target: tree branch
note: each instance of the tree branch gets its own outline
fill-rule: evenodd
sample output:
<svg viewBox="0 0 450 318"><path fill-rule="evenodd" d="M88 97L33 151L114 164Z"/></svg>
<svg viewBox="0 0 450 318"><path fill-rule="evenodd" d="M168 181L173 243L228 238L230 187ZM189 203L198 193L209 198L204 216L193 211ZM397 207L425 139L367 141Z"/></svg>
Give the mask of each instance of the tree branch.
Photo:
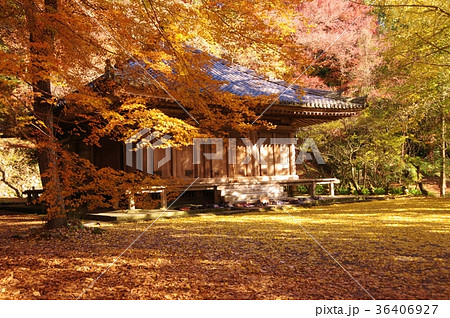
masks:
<svg viewBox="0 0 450 318"><path fill-rule="evenodd" d="M449 48L450 48L450 45L444 46L445 47L440 47L433 43L427 40L422 37L417 33L415 33L416 36L423 41L433 47L437 49L437 51L432 52L432 54L437 53L441 51L443 51L449 54L450 54L450 51L446 49Z"/></svg>
<svg viewBox="0 0 450 318"><path fill-rule="evenodd" d="M22 195L21 191L8 181L7 182L6 175L6 171L1 167L0 166L1 181L6 185L13 190L18 198L21 198L22 196Z"/></svg>
<svg viewBox="0 0 450 318"><path fill-rule="evenodd" d="M375 7L387 7L385 8L392 7L407 7L424 8L433 9L433 11L437 11L442 13L450 17L450 13L446 11L440 7L435 5L415 4L383 4L385 5L379 4L381 5L374 4L370 4L370 6ZM360 5L365 5L367 4L358 1L350 0L349 1L351 2Z"/></svg>

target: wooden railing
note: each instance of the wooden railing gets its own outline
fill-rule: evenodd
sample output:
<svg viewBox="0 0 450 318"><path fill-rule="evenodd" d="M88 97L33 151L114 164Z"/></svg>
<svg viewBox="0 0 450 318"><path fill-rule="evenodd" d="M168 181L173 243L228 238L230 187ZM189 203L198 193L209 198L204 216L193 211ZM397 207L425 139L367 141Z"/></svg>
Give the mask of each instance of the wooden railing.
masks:
<svg viewBox="0 0 450 318"><path fill-rule="evenodd" d="M304 179L292 180L281 182L279 183L286 186L307 185L309 189L309 193L313 198L316 197L316 185L321 184L328 184L330 187L330 196L335 196L334 185L340 183L340 180L336 178L318 178L316 179Z"/></svg>

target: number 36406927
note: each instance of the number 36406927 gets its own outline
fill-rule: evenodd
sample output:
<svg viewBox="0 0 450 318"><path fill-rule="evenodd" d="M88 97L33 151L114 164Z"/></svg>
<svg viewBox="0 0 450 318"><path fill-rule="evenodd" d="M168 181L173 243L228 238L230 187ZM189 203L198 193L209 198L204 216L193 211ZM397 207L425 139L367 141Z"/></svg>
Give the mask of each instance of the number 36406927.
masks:
<svg viewBox="0 0 450 318"><path fill-rule="evenodd" d="M383 305L377 305L376 308L376 314L416 314L420 315L421 314L425 315L430 314L435 314L438 307L438 305L387 305L381 306Z"/></svg>

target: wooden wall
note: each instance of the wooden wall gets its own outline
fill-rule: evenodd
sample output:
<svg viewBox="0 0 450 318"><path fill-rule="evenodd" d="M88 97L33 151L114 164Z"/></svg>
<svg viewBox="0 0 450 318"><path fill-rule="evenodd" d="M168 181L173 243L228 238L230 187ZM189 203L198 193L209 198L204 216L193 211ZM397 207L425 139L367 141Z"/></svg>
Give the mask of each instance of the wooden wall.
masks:
<svg viewBox="0 0 450 318"><path fill-rule="evenodd" d="M236 136L236 151L235 155L236 159L236 163L230 162L230 146L227 141L224 141L224 152L221 160L212 160L205 158L204 153L216 153L215 145L202 144L200 147L201 151L200 164L193 164L193 146L184 147L177 149L173 148L169 150L171 154L172 159L160 167L157 166L159 161L165 157L166 149L153 149L154 158L153 163L153 173L167 178L171 177L180 178L216 178L233 179L243 177L285 176L296 174L295 165L295 145L279 145L270 143L270 138L292 138L294 135L290 132L252 132L249 138L253 145L261 138L266 138L261 148L255 147L256 156L260 156L264 160L266 164L260 164L252 154L248 163L243 163L244 158L250 154L242 139ZM142 170L148 173L152 170L149 165L152 163L149 153L145 148L141 153L133 152L133 167L125 167L124 159L126 150L124 145L122 145L122 169L128 171L132 171L138 168L136 159L137 155L143 156L142 165ZM108 143L107 147L101 150L102 164L109 163L117 167L117 158L111 155L119 150ZM286 158L289 164L282 164Z"/></svg>

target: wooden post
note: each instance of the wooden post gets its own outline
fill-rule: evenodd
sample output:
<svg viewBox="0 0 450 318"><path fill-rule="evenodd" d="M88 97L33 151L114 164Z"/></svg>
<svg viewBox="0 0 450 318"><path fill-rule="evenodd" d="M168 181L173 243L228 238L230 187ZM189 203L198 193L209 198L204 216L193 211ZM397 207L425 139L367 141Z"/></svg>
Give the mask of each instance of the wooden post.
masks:
<svg viewBox="0 0 450 318"><path fill-rule="evenodd" d="M163 189L161 192L161 205L160 209L164 209L163 210L167 209L167 194L166 189Z"/></svg>
<svg viewBox="0 0 450 318"><path fill-rule="evenodd" d="M334 182L331 182L330 185L330 196L333 196L331 197L335 196L334 187Z"/></svg>
<svg viewBox="0 0 450 318"><path fill-rule="evenodd" d="M213 192L214 190L214 204L220 204L220 197L221 191L217 189L217 186L215 186Z"/></svg>
<svg viewBox="0 0 450 318"><path fill-rule="evenodd" d="M28 191L27 194L27 204L29 204L29 205L33 203L33 196L31 191Z"/></svg>
<svg viewBox="0 0 450 318"><path fill-rule="evenodd" d="M135 197L133 193L131 193L129 197L129 210L135 210L136 206L135 208Z"/></svg>
<svg viewBox="0 0 450 318"><path fill-rule="evenodd" d="M295 144L291 144L289 147L290 155L289 159L290 169L290 175L297 175L296 168L296 163L295 165L296 157L296 146ZM295 138L295 134L294 133L290 133L289 136L289 138Z"/></svg>

